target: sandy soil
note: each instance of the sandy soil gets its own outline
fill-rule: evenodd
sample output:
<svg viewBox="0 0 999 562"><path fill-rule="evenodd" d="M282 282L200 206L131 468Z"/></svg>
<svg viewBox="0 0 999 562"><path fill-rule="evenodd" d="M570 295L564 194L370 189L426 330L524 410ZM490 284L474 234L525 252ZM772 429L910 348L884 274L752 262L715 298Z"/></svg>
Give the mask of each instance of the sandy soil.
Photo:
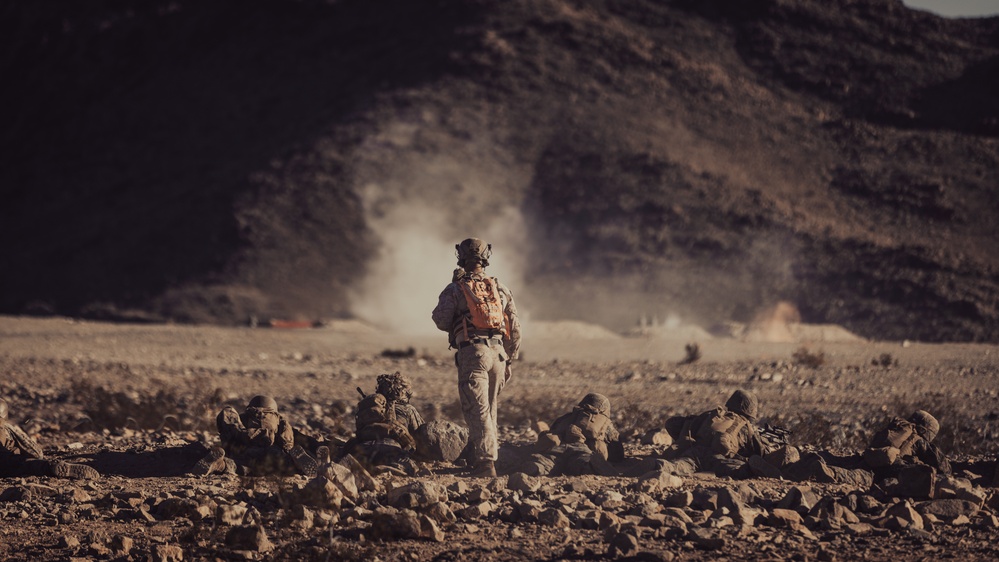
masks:
<svg viewBox="0 0 999 562"><path fill-rule="evenodd" d="M0 317L0 387L11 406L11 418L37 438L51 456L86 462L102 471L106 478L88 483L38 477L0 479L2 490L41 484L48 492L0 503L0 557L13 560L106 557L140 560L162 545L180 546L186 559L257 557L279 559L315 558L418 559L545 559L601 557L608 553L608 539L574 520L569 528L505 521L498 514L444 525L445 541L374 541L364 537L365 524L345 517L333 525L321 520L306 528L285 524L294 518L287 491L304 484L304 478L192 478L182 475L212 440L213 416L224 403L241 404L256 393L272 393L295 424L317 435L347 437L353 425L349 413L359 387L371 391L377 374L399 370L413 378L416 404L431 418L459 418L453 368L443 337L392 335L346 323L304 330L108 324L61 319ZM718 339L702 342L703 359L681 366L684 341L661 338L575 338L538 327L501 405L504 446L500 467L508 468L517 451L533 439L532 422L552 419L590 391L610 396L632 459L653 453L638 438L673 414L699 412L721 403L737 387L759 393L764 418L787 425L799 445L856 451L885 417L923 407L936 413L944 427L938 440L946 450L972 468L999 449L999 432L995 431L999 346L873 342L764 344ZM720 542L645 533L639 540L639 559L866 557L870 559L993 558L997 529L976 525L938 527L931 533L893 533L881 528L863 536L835 530L807 535L760 525L711 529ZM258 508L274 550L247 554L225 544L226 527L213 518L151 517L149 521L130 519L139 504L154 505L165 497L209 498L216 505L243 501ZM629 490L633 477L545 478L539 498L558 503L576 487L591 499L599 490ZM760 505L780 500L792 483L757 478L748 482ZM735 482L699 475L682 483L684 491L736 486ZM448 486L462 480L451 466L434 466L430 479ZM117 535L133 539L129 550L112 550ZM842 496L847 490L816 484L824 494ZM804 348L820 364L814 368L805 366ZM453 493L455 511L471 499ZM486 483L467 480L474 491Z"/></svg>

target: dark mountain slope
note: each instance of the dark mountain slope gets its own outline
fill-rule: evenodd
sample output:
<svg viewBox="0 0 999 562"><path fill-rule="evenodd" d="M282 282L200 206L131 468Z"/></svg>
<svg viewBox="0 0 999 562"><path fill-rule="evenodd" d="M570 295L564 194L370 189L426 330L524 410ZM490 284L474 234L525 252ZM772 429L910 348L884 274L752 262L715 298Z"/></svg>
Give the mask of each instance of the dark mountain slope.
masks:
<svg viewBox="0 0 999 562"><path fill-rule="evenodd" d="M72 314L142 315L190 320L241 321L248 315L348 315L375 258L419 234L453 240L472 232L485 233L526 256L520 298L536 317L573 317L624 327L641 314L679 314L699 321L742 320L779 299L795 302L809 322L837 322L870 337L996 341L999 325L999 255L996 251L999 172L995 62L999 56L999 19L947 21L882 0L830 4L816 1L674 2L538 2L159 2L137 9L119 2L4 6L5 74L22 76L1 109L10 127L0 137L12 164L1 169L3 268L0 307L10 313L32 308Z"/></svg>

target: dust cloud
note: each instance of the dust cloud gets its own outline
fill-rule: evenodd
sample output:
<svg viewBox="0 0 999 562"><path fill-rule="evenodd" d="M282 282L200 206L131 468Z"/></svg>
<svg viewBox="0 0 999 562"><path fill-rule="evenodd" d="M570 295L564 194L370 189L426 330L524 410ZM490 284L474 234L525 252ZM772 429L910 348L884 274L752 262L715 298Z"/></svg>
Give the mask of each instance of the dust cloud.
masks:
<svg viewBox="0 0 999 562"><path fill-rule="evenodd" d="M801 317L796 305L786 301L782 301L759 312L749 326L745 337L745 341L781 343L787 343L796 341L796 336L792 333L791 325L801 323Z"/></svg>
<svg viewBox="0 0 999 562"><path fill-rule="evenodd" d="M525 242L525 231L519 211L511 207L504 208L490 224L486 224L478 231L455 236L449 234L447 213L441 209L409 202L381 212L377 217L369 217L370 224L381 239L380 253L372 260L369 274L352 298L354 314L360 319L391 332L412 335L440 334L430 317L441 292L449 282L456 266L455 245L465 238L474 237L484 239L494 247L487 272L514 290L522 284L522 265L517 251Z"/></svg>

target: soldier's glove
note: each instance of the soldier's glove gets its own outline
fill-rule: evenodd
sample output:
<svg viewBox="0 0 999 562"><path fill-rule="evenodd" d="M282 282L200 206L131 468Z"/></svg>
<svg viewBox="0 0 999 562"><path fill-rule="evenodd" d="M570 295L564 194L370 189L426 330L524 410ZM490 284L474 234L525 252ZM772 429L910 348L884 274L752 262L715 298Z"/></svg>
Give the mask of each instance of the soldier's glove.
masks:
<svg viewBox="0 0 999 562"><path fill-rule="evenodd" d="M586 438L583 429L576 425L571 425L566 433L564 437L563 442L567 444L578 443L586 443Z"/></svg>

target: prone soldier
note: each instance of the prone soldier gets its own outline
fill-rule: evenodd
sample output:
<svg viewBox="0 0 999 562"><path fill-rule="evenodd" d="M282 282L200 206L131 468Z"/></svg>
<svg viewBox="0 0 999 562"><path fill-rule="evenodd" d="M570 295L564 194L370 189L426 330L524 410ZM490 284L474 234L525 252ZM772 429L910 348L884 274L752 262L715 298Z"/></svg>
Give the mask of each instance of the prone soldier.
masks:
<svg viewBox="0 0 999 562"><path fill-rule="evenodd" d="M612 475L617 472L607 461L623 461L623 450L618 433L610 417L611 407L609 399L601 394L592 393L585 396L572 411L561 416L554 421L549 430L539 434L536 451L524 466L524 472L530 475L539 476L563 474L572 476L586 474Z"/></svg>
<svg viewBox="0 0 999 562"><path fill-rule="evenodd" d="M411 381L398 371L392 374L382 374L377 377L376 388L376 393L384 396L394 411L395 417L398 421L404 424L410 434L414 435L425 422L421 414L411 403L413 393Z"/></svg>
<svg viewBox="0 0 999 562"><path fill-rule="evenodd" d="M870 444L863 454L865 465L876 471L889 467L899 467L916 464L920 464L932 467L941 474L951 474L951 469L949 461L940 449L932 443L939 431L941 425L931 414L923 410L917 410L906 420L896 417L889 421L887 425L874 435Z"/></svg>
<svg viewBox="0 0 999 562"><path fill-rule="evenodd" d="M18 426L8 420L9 407L6 401L0 399L0 476L49 476L82 479L95 479L101 476L97 470L84 464L68 463L62 460L46 459L40 446Z"/></svg>
<svg viewBox="0 0 999 562"><path fill-rule="evenodd" d="M411 475L416 474L416 467L410 456L416 449L416 442L413 436L424 423L422 416L410 402L412 395L411 383L403 374L397 373L379 375L375 393L368 395L363 394L356 411L355 418L356 429L355 436L342 447L338 458L350 453L374 472L392 472Z"/></svg>
<svg viewBox="0 0 999 562"><path fill-rule="evenodd" d="M759 476L780 477L779 468L789 460L796 460L797 450L789 445L765 438L755 423L759 412L758 399L754 394L738 389L730 396L725 405L694 416L674 417L667 421L666 427L674 439L675 447L667 452L668 463L665 468L680 476L685 476L701 471L709 471L721 476L742 477Z"/></svg>
<svg viewBox="0 0 999 562"><path fill-rule="evenodd" d="M933 469L934 473L950 474L951 468L948 459L932 442L939 431L939 422L926 411L918 410L907 419L894 417L874 435L868 447L862 454L845 457L837 457L824 453L815 453L805 456L798 462L785 468L784 477L790 480L809 480L850 484L865 488L870 487L875 481L882 482L899 477L907 467L922 467L926 470Z"/></svg>
<svg viewBox="0 0 999 562"><path fill-rule="evenodd" d="M243 413L239 413L232 406L227 406L218 414L216 421L222 447L215 447L195 465L191 473L198 474L225 473L235 475L237 471L251 475L302 473L308 476L315 476L319 463L300 446L295 445L294 429L278 411L277 402L270 396L258 395L251 399Z"/></svg>

